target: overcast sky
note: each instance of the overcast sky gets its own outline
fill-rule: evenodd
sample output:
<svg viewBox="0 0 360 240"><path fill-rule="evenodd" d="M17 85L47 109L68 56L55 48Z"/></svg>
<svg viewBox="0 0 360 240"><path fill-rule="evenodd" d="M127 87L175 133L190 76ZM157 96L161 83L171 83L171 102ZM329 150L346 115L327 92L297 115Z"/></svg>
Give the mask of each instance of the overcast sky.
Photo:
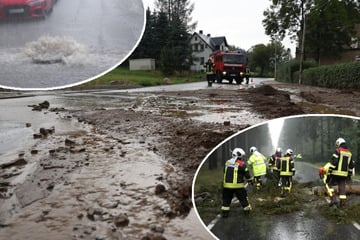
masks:
<svg viewBox="0 0 360 240"><path fill-rule="evenodd" d="M195 0L190 1L195 4L195 8L192 14L193 20L197 22L197 27L196 31L203 30L204 34L211 34L211 36L225 36L229 44L246 50L255 45L261 43L266 44L270 42L270 38L264 33L264 28L261 21L264 19L263 13L270 5L271 0ZM293 55L295 51L295 44L290 42L287 38L282 43L287 48L291 49ZM153 8L155 0L142 0L146 9L149 5L152 10Z"/></svg>

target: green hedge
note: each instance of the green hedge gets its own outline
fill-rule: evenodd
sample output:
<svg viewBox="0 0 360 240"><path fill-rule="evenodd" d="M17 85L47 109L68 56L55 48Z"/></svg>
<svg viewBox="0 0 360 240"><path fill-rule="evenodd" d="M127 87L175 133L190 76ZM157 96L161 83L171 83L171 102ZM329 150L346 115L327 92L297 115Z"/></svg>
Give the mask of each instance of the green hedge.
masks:
<svg viewBox="0 0 360 240"><path fill-rule="evenodd" d="M296 82L296 84L299 80L299 75L295 74L295 73L299 71L300 63L301 62L297 60L293 60L286 63L282 64L279 68L277 72L276 80L282 82L289 82L293 83ZM305 61L303 64L303 69L317 67L317 63L312 61Z"/></svg>
<svg viewBox="0 0 360 240"><path fill-rule="evenodd" d="M303 79L302 83L312 85L324 87L344 89L343 88L360 88L360 62L353 62L351 63L347 63L332 65L321 66L319 67L307 69L303 71ZM293 75L298 76L299 72Z"/></svg>

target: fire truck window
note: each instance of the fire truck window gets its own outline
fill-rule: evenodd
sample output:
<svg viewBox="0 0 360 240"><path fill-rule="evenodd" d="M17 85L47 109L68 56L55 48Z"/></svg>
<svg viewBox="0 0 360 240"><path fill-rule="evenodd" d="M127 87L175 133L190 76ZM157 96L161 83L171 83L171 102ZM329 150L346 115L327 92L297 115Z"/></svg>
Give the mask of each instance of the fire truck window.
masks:
<svg viewBox="0 0 360 240"><path fill-rule="evenodd" d="M242 55L233 55L227 54L229 55L224 55L224 63L232 63L239 64L244 63L244 56Z"/></svg>

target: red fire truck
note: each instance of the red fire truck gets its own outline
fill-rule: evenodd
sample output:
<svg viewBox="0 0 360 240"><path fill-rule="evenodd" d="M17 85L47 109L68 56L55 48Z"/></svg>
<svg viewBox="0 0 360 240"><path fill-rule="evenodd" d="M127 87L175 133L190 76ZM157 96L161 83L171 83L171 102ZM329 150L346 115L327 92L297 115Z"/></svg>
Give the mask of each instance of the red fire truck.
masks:
<svg viewBox="0 0 360 240"><path fill-rule="evenodd" d="M241 84L245 75L245 70L247 61L244 53L235 51L216 51L209 56L213 59L214 65L213 71L214 73L214 77L218 81L216 82L221 83L223 79L227 79L231 85L235 78L236 84Z"/></svg>

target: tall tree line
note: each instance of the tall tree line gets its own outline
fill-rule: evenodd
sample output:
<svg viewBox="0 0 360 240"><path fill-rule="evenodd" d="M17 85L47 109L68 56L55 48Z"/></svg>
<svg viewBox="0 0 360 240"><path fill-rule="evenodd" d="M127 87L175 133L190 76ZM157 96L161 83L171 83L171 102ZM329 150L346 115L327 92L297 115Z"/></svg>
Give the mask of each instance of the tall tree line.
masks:
<svg viewBox="0 0 360 240"><path fill-rule="evenodd" d="M155 9L152 11L148 8L146 12L146 25L143 37L138 46L130 58L154 58L157 66L166 74L171 74L176 71L188 70L191 64L191 49L189 45L189 40L191 36L191 32L195 29L196 23L193 23L191 16L194 6L189 0L155 0Z"/></svg>
<svg viewBox="0 0 360 240"><path fill-rule="evenodd" d="M336 0L270 0L271 4L269 8L264 11L264 17L263 24L267 35L274 37L278 37L282 40L287 34L292 39L298 42L301 47L303 32L305 29L305 56L311 57L318 61L321 56L337 56L345 47L349 47L352 43L355 32L355 24L360 23L360 0L344 0L340 1Z"/></svg>
<svg viewBox="0 0 360 240"><path fill-rule="evenodd" d="M333 116L303 116L301 117L289 118L285 119L282 129L278 129L281 134L277 146L273 146L271 138L268 124L263 124L245 131L233 137L225 142L214 151L208 158L203 167L210 169L215 169L223 166L226 160L231 159L231 150L237 147L243 148L248 156L250 146L256 146L266 157L274 153L276 147L282 147L283 153L289 148L295 151L293 153L302 155L302 160L313 163L323 163L329 161L336 147L335 142L337 138L341 137L345 139L349 148L352 153L356 168L360 169L360 119L348 118Z"/></svg>
<svg viewBox="0 0 360 240"><path fill-rule="evenodd" d="M335 142L337 138L341 137L345 139L347 144L353 155L357 168L360 168L360 162L358 159L360 155L360 121L357 119L332 116L324 116L318 117L307 116L295 118L287 119L286 118L280 138L279 145L283 146L287 146L295 151L295 153L301 153L304 161L315 162L326 162L330 160L333 152L335 151Z"/></svg>

